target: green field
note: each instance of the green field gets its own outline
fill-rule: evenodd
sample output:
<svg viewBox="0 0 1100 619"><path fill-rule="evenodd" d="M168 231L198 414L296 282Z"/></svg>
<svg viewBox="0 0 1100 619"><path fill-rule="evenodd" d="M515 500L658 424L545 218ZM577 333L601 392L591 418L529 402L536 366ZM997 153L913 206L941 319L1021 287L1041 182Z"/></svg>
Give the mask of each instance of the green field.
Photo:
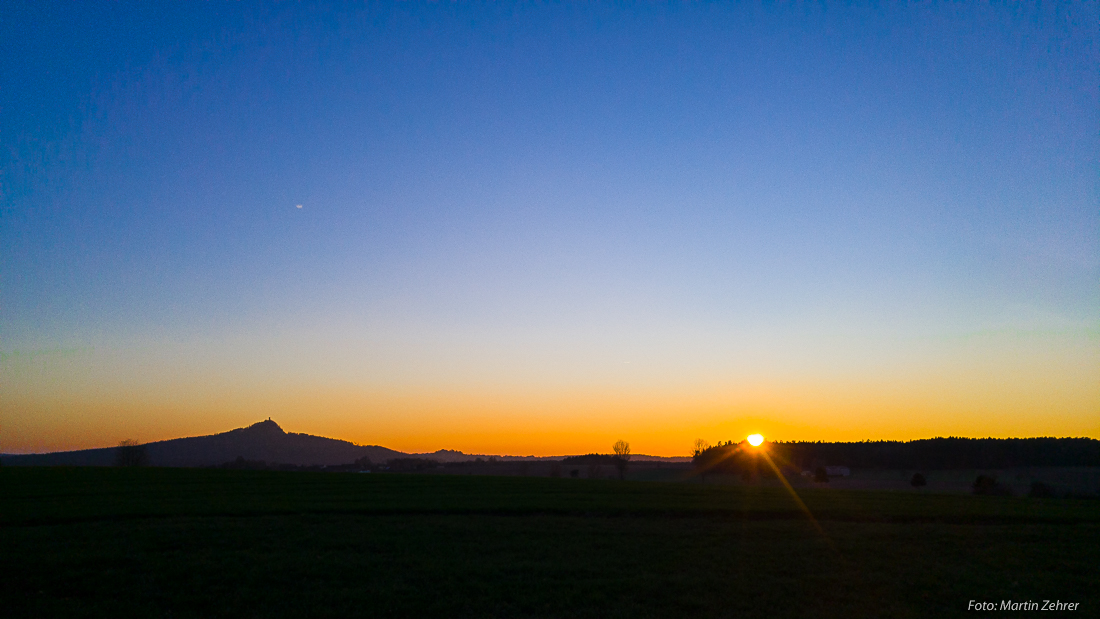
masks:
<svg viewBox="0 0 1100 619"><path fill-rule="evenodd" d="M0 588L4 617L100 616L121 617L917 617L964 615L969 601L1061 600L1081 603L1073 616L1095 616L1100 600L1100 504L1096 501L987 497L799 488L812 520L783 488L546 478L257 472L189 469L5 468L0 469Z"/></svg>

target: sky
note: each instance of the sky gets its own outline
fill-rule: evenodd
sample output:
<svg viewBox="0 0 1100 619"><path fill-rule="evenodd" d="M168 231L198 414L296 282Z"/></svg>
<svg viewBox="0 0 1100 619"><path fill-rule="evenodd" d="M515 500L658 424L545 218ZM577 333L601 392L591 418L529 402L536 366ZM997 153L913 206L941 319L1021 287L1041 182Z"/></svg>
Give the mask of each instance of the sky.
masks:
<svg viewBox="0 0 1100 619"><path fill-rule="evenodd" d="M550 455L606 451L621 438L638 454L686 455L697 437L714 442L761 432L770 440L907 440L932 437L1100 436L1100 84L1097 3L949 3L861 6L844 3L390 3L349 6L306 3L4 3L0 21L0 451L13 453L75 449L216 433L271 417L285 429L403 450Z"/></svg>

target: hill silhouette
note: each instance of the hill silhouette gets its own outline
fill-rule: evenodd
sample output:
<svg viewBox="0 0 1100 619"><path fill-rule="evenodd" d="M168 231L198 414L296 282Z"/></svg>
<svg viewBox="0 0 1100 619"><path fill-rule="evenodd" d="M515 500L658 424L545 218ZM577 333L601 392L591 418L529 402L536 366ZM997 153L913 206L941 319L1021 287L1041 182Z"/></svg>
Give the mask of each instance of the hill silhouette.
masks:
<svg viewBox="0 0 1100 619"><path fill-rule="evenodd" d="M357 445L347 441L304 434L286 432L275 422L270 419L245 427L213 435L183 438L147 443L145 447L149 466L188 467L214 466L242 458L246 460L307 466L345 464L366 457L377 463L409 455L404 453L378 446ZM115 462L115 447L74 451L23 455L3 455L3 465L21 466L112 466Z"/></svg>
<svg viewBox="0 0 1100 619"><path fill-rule="evenodd" d="M270 465L285 464L300 466L329 466L349 464L365 457L376 463L384 463L391 460L412 457L444 463L470 462L479 458L503 461L559 461L567 456L527 456L468 454L458 450L441 449L434 452L410 454L374 445L358 445L347 441L305 434L286 432L270 418L246 427L212 435L182 438L146 443L144 447L149 466L186 467L218 466L241 459L251 462L263 462ZM1 454L3 465L18 466L114 466L118 449L111 447L40 454ZM635 461L688 462L691 458L635 455Z"/></svg>

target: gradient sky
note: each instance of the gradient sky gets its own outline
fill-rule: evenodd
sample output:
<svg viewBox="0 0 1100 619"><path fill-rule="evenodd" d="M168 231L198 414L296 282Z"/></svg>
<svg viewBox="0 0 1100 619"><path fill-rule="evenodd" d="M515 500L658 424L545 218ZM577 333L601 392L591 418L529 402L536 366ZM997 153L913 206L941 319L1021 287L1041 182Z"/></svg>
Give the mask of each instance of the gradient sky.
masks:
<svg viewBox="0 0 1100 619"><path fill-rule="evenodd" d="M92 447L225 431L271 416L286 429L405 450L527 454L606 452L621 437L638 453L686 455L695 438L737 440L757 430L773 440L915 439L936 436L1100 436L1100 81L1096 3L776 6L401 3L348 10L313 4L4 2L0 21L0 452L21 452Z"/></svg>

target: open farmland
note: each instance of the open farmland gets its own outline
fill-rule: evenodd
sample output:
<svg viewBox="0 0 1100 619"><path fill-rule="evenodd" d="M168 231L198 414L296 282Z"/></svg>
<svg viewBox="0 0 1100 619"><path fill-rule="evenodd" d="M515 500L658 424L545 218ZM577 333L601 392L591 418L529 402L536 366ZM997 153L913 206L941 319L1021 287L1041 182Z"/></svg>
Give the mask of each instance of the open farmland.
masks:
<svg viewBox="0 0 1100 619"><path fill-rule="evenodd" d="M948 616L965 614L969 600L1061 600L1079 603L1079 617L1096 611L1100 558L1100 505L1095 501L811 489L798 489L812 520L783 488L701 484L474 476L320 474L183 469L0 468L1 590L7 616L218 617L376 616L623 617L759 617Z"/></svg>

